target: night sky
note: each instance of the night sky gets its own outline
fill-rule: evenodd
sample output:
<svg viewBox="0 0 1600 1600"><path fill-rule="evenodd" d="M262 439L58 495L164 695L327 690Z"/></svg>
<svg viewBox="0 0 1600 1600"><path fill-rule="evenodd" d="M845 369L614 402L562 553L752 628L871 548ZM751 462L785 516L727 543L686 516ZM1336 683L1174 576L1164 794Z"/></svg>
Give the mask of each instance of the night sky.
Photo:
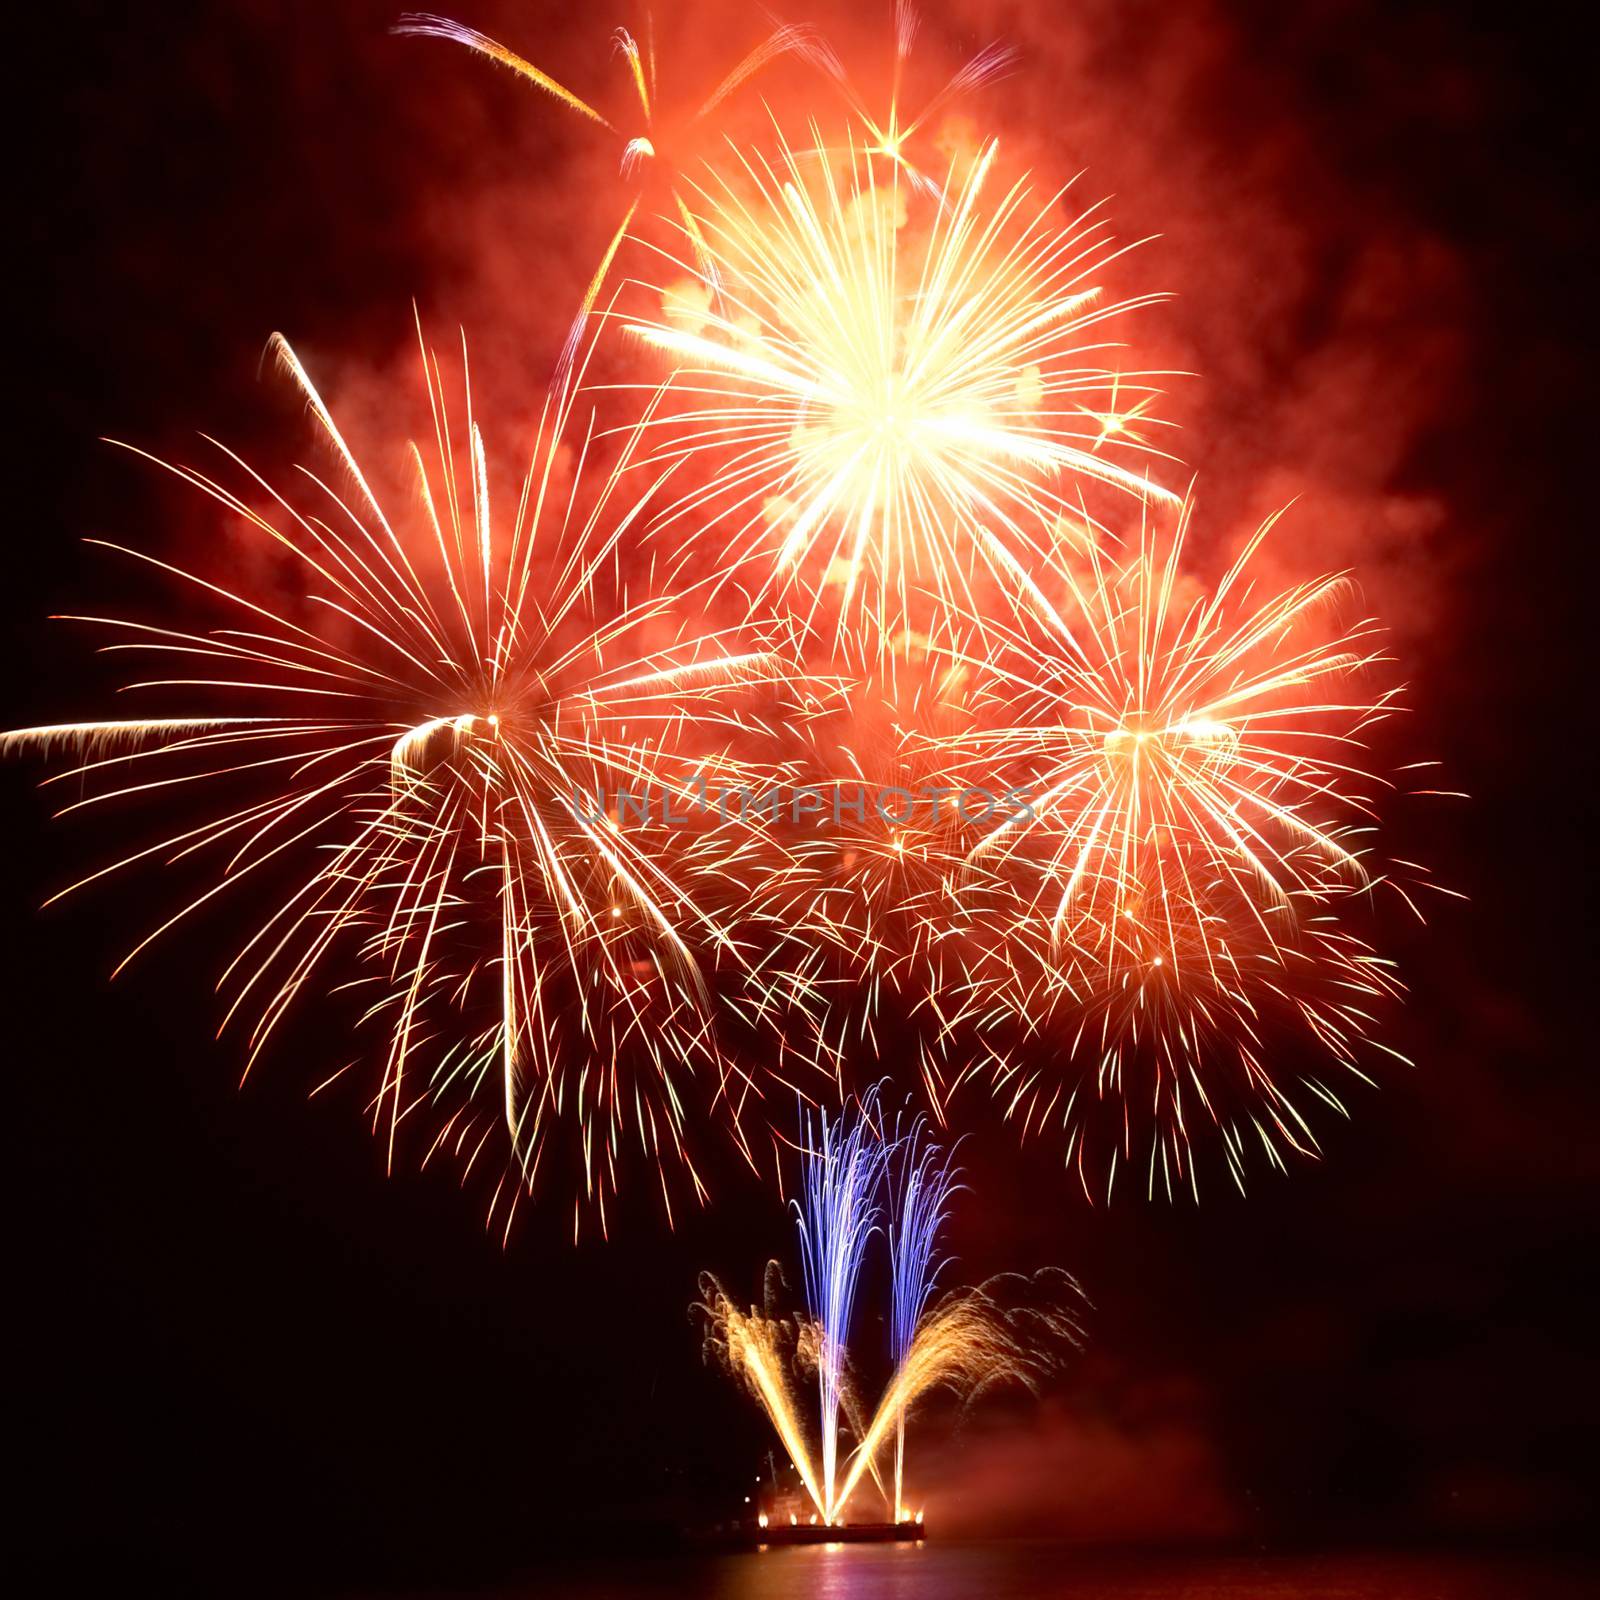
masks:
<svg viewBox="0 0 1600 1600"><path fill-rule="evenodd" d="M1053 174L1085 168L1128 238L1156 233L1123 282L1179 291L1141 327L1154 363L1188 371L1172 403L1212 526L1227 530L1298 495L1290 567L1355 566L1369 605L1389 623L1412 709L1394 747L1433 757L1471 800L1399 807L1386 842L1470 897L1383 929L1412 995L1391 1037L1418 1065L1351 1092L1352 1121L1322 1125L1326 1159L1192 1205L1087 1204L1046 1143L1023 1149L980 1096L959 1106L971 1183L952 1233L964 1275L1065 1265L1093 1299L1090 1348L1051 1394L973 1421L930 1478L949 1525L1117 1541L1355 1544L1549 1539L1574 1533L1591 1510L1600 1371L1590 1317L1598 1211L1589 834L1593 665L1588 350L1587 67L1540 9L1348 4L930 2L918 56L932 81L995 35L1022 48L1020 76L968 107ZM580 1528L714 1516L737 1502L767 1449L756 1411L702 1361L687 1309L702 1267L753 1295L762 1261L790 1244L779 1198L727 1160L710 1206L668 1231L641 1201L609 1242L569 1243L567 1212L524 1208L508 1246L482 1229L483 1195L444 1168L388 1176L355 1094L306 1103L347 1044L311 1013L244 1085L210 985L229 914L159 947L113 985L105 976L162 905L160 876L38 913L45 895L107 856L106 832L52 822L26 763L5 764L4 973L15 1187L11 1302L26 1522L58 1550L174 1572L224 1561L370 1583L510 1574ZM37 281L10 305L14 399L1 727L101 714L111 673L53 613L142 601L83 535L191 554L209 535L204 508L101 437L182 453L201 429L278 466L307 454L296 402L262 365L266 337L281 328L371 439L383 388L413 357L412 300L442 340L467 329L484 407L531 416L572 308L626 199L609 146L509 77L446 45L389 37L392 6L50 6L11 48L32 98L13 253ZM609 8L463 3L457 14L619 106ZM737 6L690 5L660 43L689 104L759 29ZM806 9L866 78L887 57L888 9L817 4ZM780 69L743 107L831 103L799 69Z"/></svg>

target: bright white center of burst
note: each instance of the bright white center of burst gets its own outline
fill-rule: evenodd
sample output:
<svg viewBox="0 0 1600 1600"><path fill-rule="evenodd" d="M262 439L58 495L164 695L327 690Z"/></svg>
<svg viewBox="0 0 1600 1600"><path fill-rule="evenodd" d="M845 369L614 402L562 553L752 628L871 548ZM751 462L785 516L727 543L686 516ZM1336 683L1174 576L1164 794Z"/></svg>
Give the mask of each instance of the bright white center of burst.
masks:
<svg viewBox="0 0 1600 1600"><path fill-rule="evenodd" d="M1103 751L1107 758L1131 755L1137 758L1152 749L1181 759L1185 752L1196 751L1208 755L1231 748L1238 744L1238 732L1229 724L1219 720L1204 718L1186 718L1170 723L1140 716L1109 730L1103 737Z"/></svg>
<svg viewBox="0 0 1600 1600"><path fill-rule="evenodd" d="M903 381L899 374L891 372L884 375L860 410L858 427L884 451L899 457L910 447L915 420L915 408L903 391Z"/></svg>

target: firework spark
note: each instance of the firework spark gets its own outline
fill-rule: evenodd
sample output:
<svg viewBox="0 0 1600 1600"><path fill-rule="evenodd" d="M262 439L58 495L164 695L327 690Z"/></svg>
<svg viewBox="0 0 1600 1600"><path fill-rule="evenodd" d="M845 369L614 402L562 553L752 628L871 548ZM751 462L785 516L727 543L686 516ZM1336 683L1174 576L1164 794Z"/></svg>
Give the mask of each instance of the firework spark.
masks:
<svg viewBox="0 0 1600 1600"><path fill-rule="evenodd" d="M553 1146L577 1187L573 1216L604 1215L627 1162L641 1157L658 1172L666 1206L680 1177L703 1193L688 1142L690 1120L720 1104L735 1118L753 1083L717 1046L718 974L744 965L738 941L710 906L758 842L741 818L667 830L631 828L587 797L650 784L686 798L691 763L703 782L745 723L741 686L787 673L771 652L682 629L683 597L628 598L622 550L650 498L620 489L631 449L607 470L570 422L570 387L547 400L533 460L515 495L492 502L485 442L467 396L464 432L453 436L438 359L422 349L436 434L434 465L410 445L415 501L409 518L392 520L298 360L281 341L277 348L350 485L342 491L308 473L312 503L296 504L224 450L243 480L237 489L186 465L167 469L206 494L280 560L300 603L269 606L243 588L141 556L222 616L214 627L86 618L117 633L109 649L155 656L160 670L128 688L180 697L180 714L53 725L3 735L5 750L69 750L78 760L66 777L88 788L66 812L121 802L196 803L199 819L87 876L84 885L138 865L201 866L201 886L132 953L231 891L267 890L267 911L223 971L227 1023L244 1018L252 1063L301 997L355 985L386 1039L372 1114L392 1157L401 1125L425 1106L437 1125L429 1151L453 1151L469 1171L499 1125L511 1159L489 1210L531 1188Z"/></svg>
<svg viewBox="0 0 1600 1600"><path fill-rule="evenodd" d="M696 537L696 560L715 563L765 603L778 598L809 627L848 645L863 623L878 650L903 648L909 633L934 633L953 608L982 621L984 582L1014 590L1030 561L1051 546L1068 484L1087 481L1156 502L1174 499L1137 467L1158 452L1103 423L1112 390L1136 406L1153 397L1148 374L1117 374L1101 330L1109 320L1158 296L1107 304L1096 279L1116 255L1094 210L1067 229L1055 220L1061 194L1040 201L1022 178L989 203L997 145L954 161L941 203L902 191L900 171L855 148L842 165L809 159L781 140L776 160L741 152L729 174L713 169L691 198L697 248L716 268L710 283L693 261L668 264L702 279L699 295L669 283L658 315L624 318L632 334L676 363L656 425L660 455L711 462L710 476L660 514L669 525L723 523L733 528L721 550Z"/></svg>

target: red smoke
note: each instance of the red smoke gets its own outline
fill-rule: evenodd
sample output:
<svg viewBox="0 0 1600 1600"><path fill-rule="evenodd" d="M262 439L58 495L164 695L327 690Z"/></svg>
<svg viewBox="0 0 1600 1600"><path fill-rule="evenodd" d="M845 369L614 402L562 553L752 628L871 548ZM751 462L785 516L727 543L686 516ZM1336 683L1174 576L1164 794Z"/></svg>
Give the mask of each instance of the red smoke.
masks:
<svg viewBox="0 0 1600 1600"><path fill-rule="evenodd" d="M919 1424L908 1462L908 1499L924 1508L938 1537L1052 1536L1090 1543L1187 1542L1236 1538L1249 1532L1248 1519L1199 1412L1199 1397L1188 1385L1114 1386L1098 1395L1096 1406L1045 1401L1008 1426L972 1424L947 1442Z"/></svg>

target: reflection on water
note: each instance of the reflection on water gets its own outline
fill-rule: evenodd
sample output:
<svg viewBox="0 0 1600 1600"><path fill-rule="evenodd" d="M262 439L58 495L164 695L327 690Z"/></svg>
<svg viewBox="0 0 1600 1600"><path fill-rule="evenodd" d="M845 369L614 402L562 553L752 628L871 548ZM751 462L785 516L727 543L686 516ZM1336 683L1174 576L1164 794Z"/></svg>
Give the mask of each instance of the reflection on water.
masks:
<svg viewBox="0 0 1600 1600"><path fill-rule="evenodd" d="M1600 1592L1595 1571L1559 1563L1505 1558L1425 1555L1220 1557L1115 1556L1052 1543L941 1543L935 1540L922 1545L826 1546L568 1568L523 1592L575 1600L865 1600L1371 1600L1575 1600Z"/></svg>

